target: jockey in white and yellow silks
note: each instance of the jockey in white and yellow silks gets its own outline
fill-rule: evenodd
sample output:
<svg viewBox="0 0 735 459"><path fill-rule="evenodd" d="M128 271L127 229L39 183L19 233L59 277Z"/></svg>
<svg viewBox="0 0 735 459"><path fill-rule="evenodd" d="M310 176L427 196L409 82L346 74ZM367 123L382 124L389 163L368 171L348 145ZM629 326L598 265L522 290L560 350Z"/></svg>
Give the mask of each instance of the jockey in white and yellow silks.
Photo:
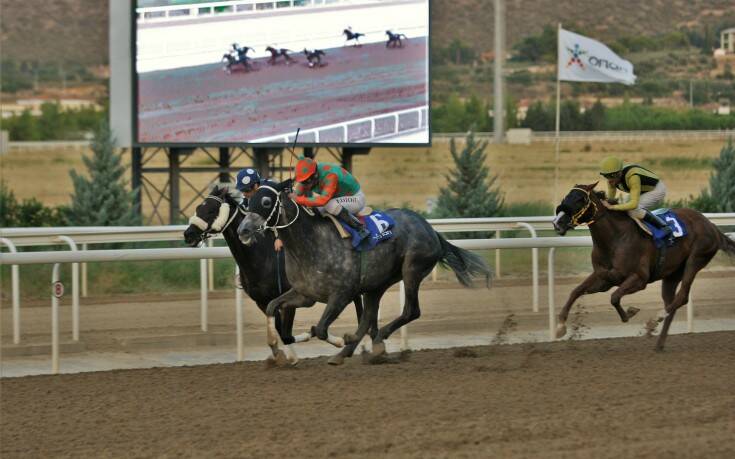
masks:
<svg viewBox="0 0 735 459"><path fill-rule="evenodd" d="M629 194L629 201L619 204L610 204L606 201L602 201L608 209L615 211L625 211L633 218L645 221L664 231L667 242L672 240L672 228L658 216L650 212L663 204L667 190L662 180L654 172L635 164L625 164L619 158L611 156L601 161L600 168L600 173L607 181L608 186L607 199L614 199L618 189Z"/></svg>

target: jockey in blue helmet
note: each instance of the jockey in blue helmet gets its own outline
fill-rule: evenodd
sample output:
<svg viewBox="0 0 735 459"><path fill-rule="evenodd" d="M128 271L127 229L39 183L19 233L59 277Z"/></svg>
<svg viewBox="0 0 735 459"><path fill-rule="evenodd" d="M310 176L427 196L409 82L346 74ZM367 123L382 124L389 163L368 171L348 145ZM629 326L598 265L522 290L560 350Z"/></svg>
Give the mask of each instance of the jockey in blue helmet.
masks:
<svg viewBox="0 0 735 459"><path fill-rule="evenodd" d="M247 200L250 199L261 185L269 186L279 191L282 189L291 189L292 185L292 181L290 179L280 183L278 183L269 179L262 179L260 175L256 169L248 167L239 171L236 178L236 188L242 193L245 198L245 205L247 205ZM276 238L275 243L275 250L280 251L283 245L280 239Z"/></svg>
<svg viewBox="0 0 735 459"><path fill-rule="evenodd" d="M245 168L238 172L236 180L236 188L248 199L253 195L260 185L262 180L260 175L256 169L252 168Z"/></svg>

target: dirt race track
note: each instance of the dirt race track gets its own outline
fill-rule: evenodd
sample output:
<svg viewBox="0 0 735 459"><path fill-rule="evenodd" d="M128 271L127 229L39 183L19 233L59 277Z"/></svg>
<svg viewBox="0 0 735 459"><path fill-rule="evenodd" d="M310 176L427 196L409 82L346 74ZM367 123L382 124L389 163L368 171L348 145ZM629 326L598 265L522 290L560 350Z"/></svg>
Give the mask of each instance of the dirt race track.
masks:
<svg viewBox="0 0 735 459"><path fill-rule="evenodd" d="M296 368L266 368L264 362L2 379L1 457L138 457L142 456L237 457L593 457L735 457L735 331L673 336L665 353L654 353L652 338L634 338L433 350L394 355L383 365L365 365L355 358L342 368L328 367L325 358L305 360Z"/></svg>
<svg viewBox="0 0 735 459"><path fill-rule="evenodd" d="M407 42L403 49L387 49L384 43L370 44L357 48L351 46L326 50L325 67L309 68L303 54L293 52L296 64L268 66L265 58L253 60L258 69L250 72L236 71L228 75L219 64L143 73L139 78L139 139L144 142L237 142L295 132L297 128L306 129L425 105L427 99L426 72L426 39L417 38Z"/></svg>

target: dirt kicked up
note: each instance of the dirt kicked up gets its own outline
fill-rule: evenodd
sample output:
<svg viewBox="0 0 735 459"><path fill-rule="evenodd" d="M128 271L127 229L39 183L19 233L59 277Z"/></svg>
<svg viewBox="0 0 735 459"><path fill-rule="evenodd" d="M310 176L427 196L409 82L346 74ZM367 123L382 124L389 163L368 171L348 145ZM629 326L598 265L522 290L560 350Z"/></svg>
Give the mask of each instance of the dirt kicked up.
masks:
<svg viewBox="0 0 735 459"><path fill-rule="evenodd" d="M0 382L2 392L0 454L4 458L36 456L111 457L162 456L215 457L381 457L735 457L735 331L673 336L664 353L653 352L653 339L635 338L496 346L425 351L393 355L382 365L363 364L358 357L340 368L328 367L324 358L302 361L297 368L266 368L264 362L5 379Z"/></svg>

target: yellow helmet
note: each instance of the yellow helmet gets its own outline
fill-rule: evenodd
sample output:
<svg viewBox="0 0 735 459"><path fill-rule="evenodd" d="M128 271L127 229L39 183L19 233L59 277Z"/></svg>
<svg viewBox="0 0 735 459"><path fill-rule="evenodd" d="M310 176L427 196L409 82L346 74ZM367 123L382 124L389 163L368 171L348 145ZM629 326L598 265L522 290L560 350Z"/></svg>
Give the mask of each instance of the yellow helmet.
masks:
<svg viewBox="0 0 735 459"><path fill-rule="evenodd" d="M623 161L615 156L610 156L603 159L600 164L600 174L603 175L612 174L621 171L623 168Z"/></svg>

